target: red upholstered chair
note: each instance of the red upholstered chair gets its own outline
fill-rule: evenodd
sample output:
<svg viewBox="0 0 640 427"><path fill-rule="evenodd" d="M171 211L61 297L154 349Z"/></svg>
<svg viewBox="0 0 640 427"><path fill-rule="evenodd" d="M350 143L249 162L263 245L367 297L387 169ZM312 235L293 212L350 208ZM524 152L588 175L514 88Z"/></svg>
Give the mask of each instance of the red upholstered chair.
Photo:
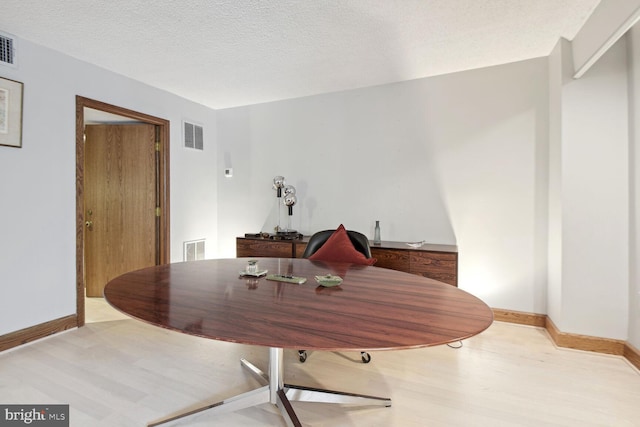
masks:
<svg viewBox="0 0 640 427"><path fill-rule="evenodd" d="M362 265L372 265L377 261L372 257L368 238L363 234L356 231L348 230L347 231L342 224L335 230L326 230L315 233L311 236L303 254L303 258L320 261L352 263ZM299 350L298 353L300 362L304 363L307 358L307 354L306 350ZM366 352L361 352L361 358L364 363L369 363L372 357Z"/></svg>

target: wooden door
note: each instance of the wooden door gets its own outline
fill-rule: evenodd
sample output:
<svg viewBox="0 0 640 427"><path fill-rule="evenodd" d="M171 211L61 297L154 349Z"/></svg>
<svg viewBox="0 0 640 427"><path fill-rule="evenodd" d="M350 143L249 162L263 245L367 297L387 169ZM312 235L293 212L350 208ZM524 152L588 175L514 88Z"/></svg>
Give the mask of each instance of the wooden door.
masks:
<svg viewBox="0 0 640 427"><path fill-rule="evenodd" d="M90 297L102 297L104 287L108 281L126 272L157 264L158 244L156 218L157 195L156 190L156 131L154 125L142 124L122 125L87 125L85 131L85 166L84 193L85 225L85 248L84 252L86 295Z"/></svg>

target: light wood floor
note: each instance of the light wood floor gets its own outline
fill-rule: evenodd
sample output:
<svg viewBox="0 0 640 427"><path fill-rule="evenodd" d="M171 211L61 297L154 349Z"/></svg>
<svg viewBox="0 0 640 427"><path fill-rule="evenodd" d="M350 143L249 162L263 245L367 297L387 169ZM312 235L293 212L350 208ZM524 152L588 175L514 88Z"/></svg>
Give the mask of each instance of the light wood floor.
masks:
<svg viewBox="0 0 640 427"><path fill-rule="evenodd" d="M487 331L466 341L460 350L443 346L423 349L373 353L371 364L360 364L358 353L311 352L305 364L298 363L295 350L285 350L285 382L391 397L394 406L372 408L293 402L294 406L304 425L315 426L640 426L640 373L621 357L555 348L543 329L496 322ZM87 301L88 325L28 345L0 353L0 404L70 404L71 426L84 427L144 426L148 422L188 407L222 399L259 386L241 366L238 359L243 356L267 371L267 349L196 338L150 326L115 313L100 298ZM275 407L266 405L217 416L205 413L165 425L173 426L285 426Z"/></svg>

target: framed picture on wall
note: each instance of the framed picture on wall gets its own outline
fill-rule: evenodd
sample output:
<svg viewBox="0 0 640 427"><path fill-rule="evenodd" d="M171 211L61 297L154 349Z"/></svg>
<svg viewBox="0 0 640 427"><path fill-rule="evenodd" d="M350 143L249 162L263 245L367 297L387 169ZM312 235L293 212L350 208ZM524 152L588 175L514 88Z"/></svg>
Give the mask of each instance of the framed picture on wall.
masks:
<svg viewBox="0 0 640 427"><path fill-rule="evenodd" d="M22 145L22 111L23 83L3 78L0 77L0 145L20 148Z"/></svg>

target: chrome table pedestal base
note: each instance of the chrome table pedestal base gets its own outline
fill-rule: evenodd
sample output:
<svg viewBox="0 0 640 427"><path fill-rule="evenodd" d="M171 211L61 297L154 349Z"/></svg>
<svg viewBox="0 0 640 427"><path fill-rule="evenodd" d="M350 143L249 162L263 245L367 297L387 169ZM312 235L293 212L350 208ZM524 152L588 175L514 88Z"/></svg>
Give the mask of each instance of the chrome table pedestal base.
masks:
<svg viewBox="0 0 640 427"><path fill-rule="evenodd" d="M270 348L269 359L269 371L268 375L245 359L241 359L241 364L254 375L263 386L257 389L237 395L228 399L164 418L148 424L148 427L152 427L208 410L218 413L231 412L266 403L270 403L276 405L288 426L302 426L290 402L295 401L384 406L391 407L391 399L336 391L284 384L283 379L283 348Z"/></svg>

